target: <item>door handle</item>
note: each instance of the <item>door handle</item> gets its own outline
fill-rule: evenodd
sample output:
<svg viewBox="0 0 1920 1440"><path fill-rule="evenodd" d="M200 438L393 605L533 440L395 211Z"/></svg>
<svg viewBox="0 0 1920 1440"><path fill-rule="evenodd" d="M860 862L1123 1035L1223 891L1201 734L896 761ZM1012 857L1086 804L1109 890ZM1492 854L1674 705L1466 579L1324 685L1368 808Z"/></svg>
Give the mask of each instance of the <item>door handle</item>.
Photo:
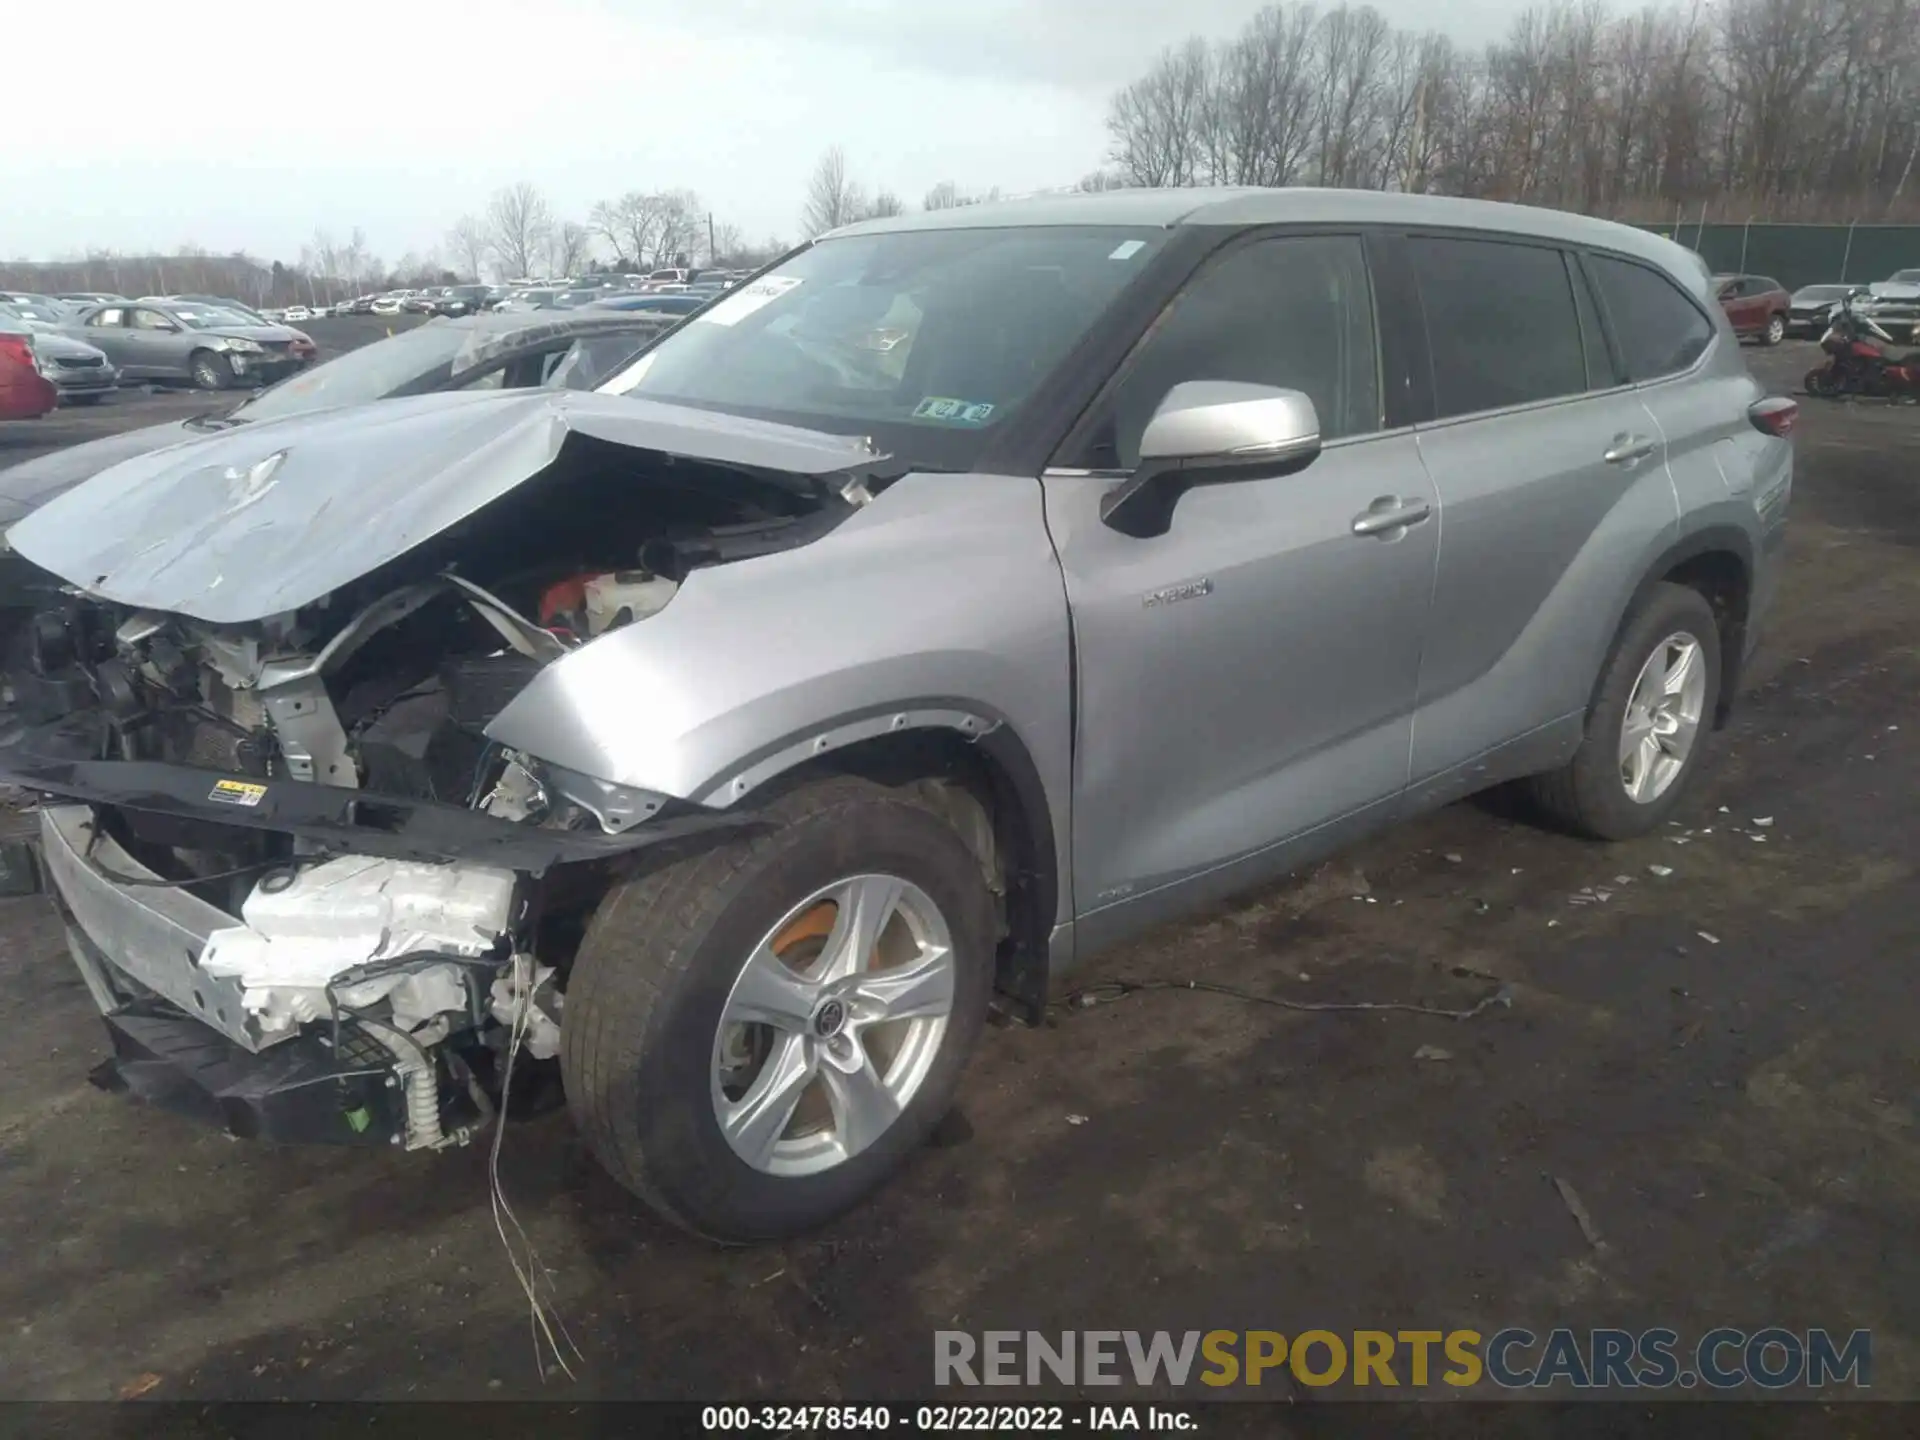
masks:
<svg viewBox="0 0 1920 1440"><path fill-rule="evenodd" d="M1610 464L1629 464L1654 454L1656 443L1653 439L1636 435L1622 434L1615 437L1611 447L1603 455L1603 460Z"/></svg>
<svg viewBox="0 0 1920 1440"><path fill-rule="evenodd" d="M1386 536L1427 519L1431 512L1428 502L1417 499L1410 500L1392 496L1384 496L1374 500L1366 510L1352 520L1351 530L1354 535L1364 537L1377 537Z"/></svg>

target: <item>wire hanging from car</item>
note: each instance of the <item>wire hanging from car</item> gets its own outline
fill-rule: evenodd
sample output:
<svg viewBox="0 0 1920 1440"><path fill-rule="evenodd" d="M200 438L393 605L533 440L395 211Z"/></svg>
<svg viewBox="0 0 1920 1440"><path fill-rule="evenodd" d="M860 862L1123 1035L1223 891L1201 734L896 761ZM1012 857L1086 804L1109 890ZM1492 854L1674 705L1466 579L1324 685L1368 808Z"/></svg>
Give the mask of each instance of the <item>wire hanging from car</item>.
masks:
<svg viewBox="0 0 1920 1440"><path fill-rule="evenodd" d="M510 973L518 1002L510 1032L501 1081L498 1114L488 1160L490 1197L496 1230L529 1305L529 1320L537 1363L543 1385L547 1374L546 1354L571 1381L577 1378L561 1348L561 1340L577 1361L585 1360L551 1301L540 1297L541 1281L553 1288L551 1272L541 1263L533 1243L509 1203L498 1173L515 1063L530 1024L533 1002L533 956L517 950L510 962ZM519 1252L506 1232L510 1223L525 1255Z"/></svg>

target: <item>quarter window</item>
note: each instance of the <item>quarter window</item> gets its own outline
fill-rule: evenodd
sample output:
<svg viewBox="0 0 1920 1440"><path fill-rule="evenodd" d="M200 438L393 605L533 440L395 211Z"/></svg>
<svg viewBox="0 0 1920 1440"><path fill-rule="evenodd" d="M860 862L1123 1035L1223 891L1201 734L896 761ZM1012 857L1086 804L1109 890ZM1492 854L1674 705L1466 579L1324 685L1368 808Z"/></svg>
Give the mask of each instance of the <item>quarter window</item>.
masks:
<svg viewBox="0 0 1920 1440"><path fill-rule="evenodd" d="M1561 251L1549 247L1473 239L1414 237L1407 242L1420 288L1431 354L1437 419L1575 395L1587 389L1587 363L1572 289Z"/></svg>
<svg viewBox="0 0 1920 1440"><path fill-rule="evenodd" d="M1094 469L1132 469L1138 464L1141 437L1149 419L1174 386L1188 381L1223 380L1300 390L1314 401L1324 439L1374 432L1380 428L1380 387L1371 290L1361 241L1352 236L1305 236L1261 240L1239 246L1212 263L1175 298L1133 352L1085 438L1062 463Z"/></svg>
<svg viewBox="0 0 1920 1440"><path fill-rule="evenodd" d="M1638 382L1687 369L1705 352L1714 335L1713 325L1674 283L1647 266L1606 256L1590 256L1588 262L1630 378Z"/></svg>

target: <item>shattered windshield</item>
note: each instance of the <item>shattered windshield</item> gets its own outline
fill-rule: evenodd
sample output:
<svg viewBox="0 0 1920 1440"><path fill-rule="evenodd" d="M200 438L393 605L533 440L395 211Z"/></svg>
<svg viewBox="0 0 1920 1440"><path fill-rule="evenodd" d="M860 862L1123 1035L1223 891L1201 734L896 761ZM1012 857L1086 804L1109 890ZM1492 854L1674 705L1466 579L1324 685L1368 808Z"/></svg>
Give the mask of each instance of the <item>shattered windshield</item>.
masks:
<svg viewBox="0 0 1920 1440"><path fill-rule="evenodd" d="M968 463L1052 371L1156 252L1165 232L1145 229L1034 227L885 232L824 241L739 288L688 321L603 388L611 392L729 412L841 434L870 434L884 450L915 460L935 452L945 466Z"/></svg>

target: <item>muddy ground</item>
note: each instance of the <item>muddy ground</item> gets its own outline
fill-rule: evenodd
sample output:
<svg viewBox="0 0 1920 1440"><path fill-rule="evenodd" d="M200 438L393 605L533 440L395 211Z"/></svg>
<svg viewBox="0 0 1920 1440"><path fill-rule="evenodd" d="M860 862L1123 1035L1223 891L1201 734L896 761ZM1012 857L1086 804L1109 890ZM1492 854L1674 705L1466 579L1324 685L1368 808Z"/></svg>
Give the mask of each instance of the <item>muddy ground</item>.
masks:
<svg viewBox="0 0 1920 1440"><path fill-rule="evenodd" d="M503 1171L581 1353L576 1381L540 1378L523 1301L493 1228L482 1152L413 1157L242 1145L86 1085L104 1040L44 901L0 905L0 1397L271 1398L906 1396L929 1386L933 1329L1388 1329L1621 1325L1872 1328L1874 1396L1920 1398L1920 1080L1915 798L1920 762L1920 409L1817 406L1804 412L1788 574L1743 703L1672 830L1613 848L1547 835L1470 802L1384 837L1315 874L1134 945L1084 977L1199 978L1305 1001L1398 999L1465 1007L1505 982L1514 1002L1465 1023L1397 1013L1301 1014L1202 993L1149 993L1063 1015L1048 1029L990 1031L944 1138L878 1199L821 1234L783 1247L721 1252L662 1227L600 1173L562 1116L509 1129ZM1810 346L1752 355L1768 382L1786 389L1810 362ZM1555 1181L1577 1194L1600 1245L1583 1233ZM1568 896L1592 885L1612 898L1582 906ZM88 418L123 424L137 404Z"/></svg>

